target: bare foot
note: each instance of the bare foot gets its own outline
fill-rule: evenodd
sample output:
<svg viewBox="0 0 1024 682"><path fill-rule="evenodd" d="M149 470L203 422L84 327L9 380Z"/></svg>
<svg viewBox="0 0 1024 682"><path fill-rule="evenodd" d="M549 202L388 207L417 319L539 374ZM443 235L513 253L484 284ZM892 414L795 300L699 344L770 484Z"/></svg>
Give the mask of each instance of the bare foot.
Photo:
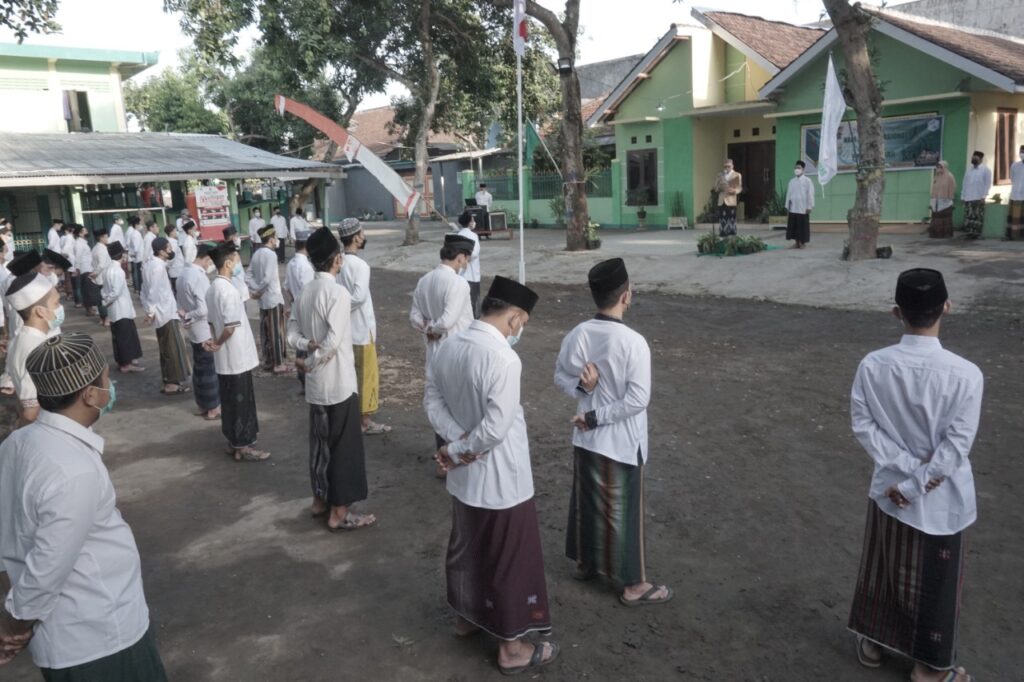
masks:
<svg viewBox="0 0 1024 682"><path fill-rule="evenodd" d="M910 678L911 682L945 682L949 673L954 673L954 677L948 682L972 682L973 677L967 673L963 667L957 667L950 671L943 671L935 670L920 663L916 663L912 671Z"/></svg>
<svg viewBox="0 0 1024 682"><path fill-rule="evenodd" d="M498 666L503 669L520 668L529 665L536 649L540 647L542 654L538 667L552 661L557 655L557 649L554 643L545 641L534 645L528 642L524 642L520 639L512 642L502 642L499 647Z"/></svg>
<svg viewBox="0 0 1024 682"><path fill-rule="evenodd" d="M266 460L270 457L270 453L265 451L261 451L250 447L248 447L235 449L233 455L236 462L253 462Z"/></svg>

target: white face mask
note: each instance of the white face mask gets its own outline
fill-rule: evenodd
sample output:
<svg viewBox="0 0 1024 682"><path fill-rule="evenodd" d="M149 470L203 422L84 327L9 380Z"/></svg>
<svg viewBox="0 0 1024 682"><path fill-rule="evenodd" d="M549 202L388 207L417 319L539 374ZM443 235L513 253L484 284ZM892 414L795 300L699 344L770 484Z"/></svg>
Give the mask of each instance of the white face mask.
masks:
<svg viewBox="0 0 1024 682"><path fill-rule="evenodd" d="M211 263L211 264L207 265L204 269L207 275L208 275L212 274L216 272L216 270L215 266Z"/></svg>
<svg viewBox="0 0 1024 682"><path fill-rule="evenodd" d="M514 347L521 339L524 333L525 329L525 325L526 324L522 325L517 333L507 337L507 342L509 343L510 347Z"/></svg>
<svg viewBox="0 0 1024 682"><path fill-rule="evenodd" d="M46 275L47 278L54 287L58 287L59 281L58 277L55 273L51 272Z"/></svg>
<svg viewBox="0 0 1024 682"><path fill-rule="evenodd" d="M1021 161L1024 162L1024 152L1021 152L1019 156L1020 156Z"/></svg>
<svg viewBox="0 0 1024 682"><path fill-rule="evenodd" d="M800 176L803 174L804 170L798 167L794 169L794 175L796 176Z"/></svg>

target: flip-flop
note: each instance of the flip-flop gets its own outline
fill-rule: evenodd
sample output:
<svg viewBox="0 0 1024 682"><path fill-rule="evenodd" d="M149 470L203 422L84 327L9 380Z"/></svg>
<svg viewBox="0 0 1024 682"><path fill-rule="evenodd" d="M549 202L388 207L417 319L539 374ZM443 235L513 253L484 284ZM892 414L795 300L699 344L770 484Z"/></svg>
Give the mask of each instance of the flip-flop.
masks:
<svg viewBox="0 0 1024 682"><path fill-rule="evenodd" d="M873 659L875 658L868 657L863 648L863 643L867 641L865 637L858 636L856 639L856 650L859 663L864 666L870 668L878 668L881 664L881 658Z"/></svg>
<svg viewBox="0 0 1024 682"><path fill-rule="evenodd" d="M183 385L179 385L176 390L168 391L162 388L160 392L165 395L174 395L187 393L191 392L191 387Z"/></svg>
<svg viewBox="0 0 1024 682"><path fill-rule="evenodd" d="M265 451L255 450L249 448L242 450L235 450L233 456L236 462L255 462L264 461L270 458L270 453Z"/></svg>
<svg viewBox="0 0 1024 682"><path fill-rule="evenodd" d="M379 435L391 432L392 427L387 425L377 423L371 421L363 431L363 435Z"/></svg>
<svg viewBox="0 0 1024 682"><path fill-rule="evenodd" d="M670 587L663 585L651 585L653 586L637 599L631 600L627 600L624 595L619 595L619 600L624 606L631 607L660 604L670 601L674 595L673 591ZM666 596L661 598L655 599L651 596L663 588L666 590Z"/></svg>
<svg viewBox="0 0 1024 682"><path fill-rule="evenodd" d="M549 658L543 660L544 648L543 643L533 643L534 651L528 664L522 666L506 667L498 666L501 673L508 676L520 674L528 670L542 667L554 661L558 656L560 649L559 645L553 642L549 642L551 649L551 654Z"/></svg>
<svg viewBox="0 0 1024 682"><path fill-rule="evenodd" d="M375 518L367 523L361 523L352 520L356 515L348 513L340 525L333 527L328 524L328 530L333 533L336 532L346 532L369 528L377 523ZM369 515L359 515L359 519L366 519Z"/></svg>
<svg viewBox="0 0 1024 682"><path fill-rule="evenodd" d="M974 682L973 676L967 673L963 667L957 667L948 671L945 674L938 682ZM910 678L913 682L913 677Z"/></svg>

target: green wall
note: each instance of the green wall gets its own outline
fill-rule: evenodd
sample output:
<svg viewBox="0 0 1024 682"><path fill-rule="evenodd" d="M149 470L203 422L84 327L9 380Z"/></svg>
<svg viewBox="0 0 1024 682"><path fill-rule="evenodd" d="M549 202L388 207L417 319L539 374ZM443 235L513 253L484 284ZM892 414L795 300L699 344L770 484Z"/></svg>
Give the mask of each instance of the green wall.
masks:
<svg viewBox="0 0 1024 682"><path fill-rule="evenodd" d="M680 41L673 44L668 53L654 69L647 80L641 82L621 105L614 115L616 120L625 121L649 116L668 117L692 110L692 71L690 63L690 48L689 41ZM664 108L660 113L657 109L660 103Z"/></svg>

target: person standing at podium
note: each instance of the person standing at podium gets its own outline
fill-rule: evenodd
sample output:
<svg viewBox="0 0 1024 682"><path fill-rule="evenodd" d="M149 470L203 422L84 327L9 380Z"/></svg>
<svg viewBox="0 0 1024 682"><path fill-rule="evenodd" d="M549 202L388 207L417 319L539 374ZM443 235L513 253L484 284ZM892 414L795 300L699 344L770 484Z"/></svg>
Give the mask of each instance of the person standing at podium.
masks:
<svg viewBox="0 0 1024 682"><path fill-rule="evenodd" d="M480 228L484 230L490 230L489 217L493 200L492 194L488 191L486 183L480 183L479 188L475 195L475 199L478 206L482 207L481 215Z"/></svg>

